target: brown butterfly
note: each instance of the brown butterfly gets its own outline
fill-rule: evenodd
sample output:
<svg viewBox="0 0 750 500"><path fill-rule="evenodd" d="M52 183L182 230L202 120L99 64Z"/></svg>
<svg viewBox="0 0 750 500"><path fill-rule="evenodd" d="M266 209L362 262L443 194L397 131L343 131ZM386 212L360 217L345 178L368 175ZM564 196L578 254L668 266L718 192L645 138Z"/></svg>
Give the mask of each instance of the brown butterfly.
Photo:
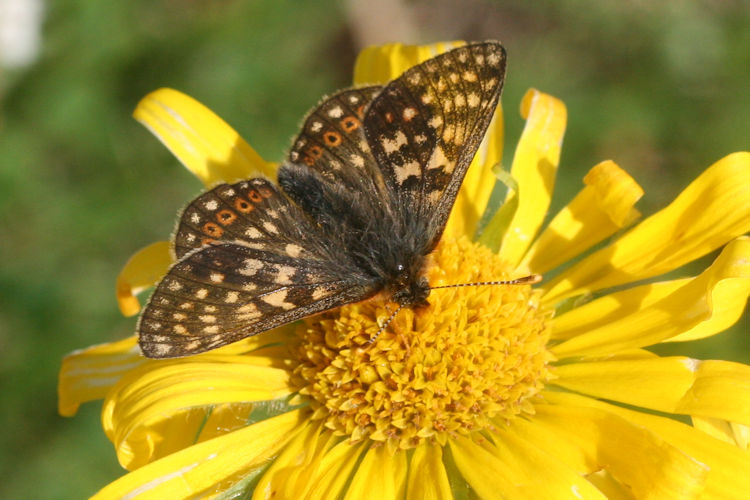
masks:
<svg viewBox="0 0 750 500"><path fill-rule="evenodd" d="M482 42L459 47L414 66L386 85L344 90L324 100L308 115L286 161L278 170L278 185L261 177L230 184L220 184L197 198L184 209L173 241L177 260L156 288L140 318L137 329L140 347L145 355L156 359L201 353L319 312L363 300L383 291L402 307L426 306L430 288L424 273L425 258L437 245L466 172L490 122L502 91L506 62L505 50L498 42Z"/></svg>

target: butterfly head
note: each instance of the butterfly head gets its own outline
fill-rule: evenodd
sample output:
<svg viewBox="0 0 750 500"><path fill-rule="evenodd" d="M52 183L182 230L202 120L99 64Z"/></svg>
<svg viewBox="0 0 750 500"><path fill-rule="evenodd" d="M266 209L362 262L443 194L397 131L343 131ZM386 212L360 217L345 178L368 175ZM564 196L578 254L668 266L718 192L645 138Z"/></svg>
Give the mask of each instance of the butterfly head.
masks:
<svg viewBox="0 0 750 500"><path fill-rule="evenodd" d="M423 307L429 305L427 298L430 293L430 287L427 278L421 274L421 269L413 267L411 268L399 263L397 266L397 276L393 283L392 299L401 306L416 307Z"/></svg>

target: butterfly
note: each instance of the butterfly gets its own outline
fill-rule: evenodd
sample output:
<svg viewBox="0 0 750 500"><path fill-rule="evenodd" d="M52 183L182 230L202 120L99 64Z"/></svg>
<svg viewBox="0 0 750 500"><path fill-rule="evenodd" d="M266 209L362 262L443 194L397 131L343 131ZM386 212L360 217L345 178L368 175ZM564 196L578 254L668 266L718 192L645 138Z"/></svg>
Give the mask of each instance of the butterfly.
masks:
<svg viewBox="0 0 750 500"><path fill-rule="evenodd" d="M139 345L145 357L166 358L190 355L213 349L302 318L384 293L402 307L425 307L431 289L425 275L426 258L439 241L465 175L494 114L504 82L506 55L501 43L490 41L462 46L420 63L385 85L345 89L325 99L310 112L277 175L277 184L266 178L254 178L231 184L220 184L196 198L182 211L173 242L177 260L156 287L141 315L137 327Z"/></svg>

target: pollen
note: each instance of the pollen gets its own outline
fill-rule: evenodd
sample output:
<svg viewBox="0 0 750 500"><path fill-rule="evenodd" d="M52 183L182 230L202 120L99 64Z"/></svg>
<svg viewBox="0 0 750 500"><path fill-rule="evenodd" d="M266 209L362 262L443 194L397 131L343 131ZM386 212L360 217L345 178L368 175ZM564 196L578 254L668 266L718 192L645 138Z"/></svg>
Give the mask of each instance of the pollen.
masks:
<svg viewBox="0 0 750 500"><path fill-rule="evenodd" d="M540 306L540 293L527 285L482 285L431 290L428 306L415 309L403 307L374 342L369 343L397 306L381 296L307 319L297 330L301 342L295 347L299 363L294 370L293 381L300 393L310 398L313 416L338 435L346 436L353 443L369 439L388 447L389 451L412 448L426 440L444 444L449 437L504 426L513 418L534 413L533 405L546 382L551 379L549 364L554 358L546 349L551 314ZM499 257L486 248L464 238L441 243L432 255L426 272L431 286L501 280L516 277Z"/></svg>

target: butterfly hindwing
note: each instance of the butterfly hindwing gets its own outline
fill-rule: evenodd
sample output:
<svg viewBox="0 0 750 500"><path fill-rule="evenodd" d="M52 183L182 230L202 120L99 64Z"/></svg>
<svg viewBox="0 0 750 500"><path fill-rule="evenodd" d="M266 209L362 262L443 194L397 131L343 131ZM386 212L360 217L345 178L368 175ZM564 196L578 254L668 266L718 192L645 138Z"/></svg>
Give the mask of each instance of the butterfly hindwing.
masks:
<svg viewBox="0 0 750 500"><path fill-rule="evenodd" d="M388 186L407 216L430 217L435 234L430 235L433 246L441 234L464 176L491 120L502 90L505 70L505 51L498 42L485 42L464 46L437 56L409 69L398 78L386 85L367 110L364 120L364 131L371 150Z"/></svg>
<svg viewBox="0 0 750 500"><path fill-rule="evenodd" d="M306 118L301 131L294 141L288 157L289 163L304 165L320 174L326 181L338 183L352 190L370 189L369 184L375 181L381 175L376 165L364 136L362 125L365 111L374 98L379 94L382 86L368 86L340 91L326 98L313 109Z"/></svg>
<svg viewBox="0 0 750 500"><path fill-rule="evenodd" d="M178 259L195 249L216 241L231 241L240 240L258 249L272 250L283 254L287 246L293 249L296 243L311 231L307 224L303 213L280 193L275 185L266 179L258 178L242 181L231 185L221 184L204 193L190 203L182 212L174 238L174 250Z"/></svg>

